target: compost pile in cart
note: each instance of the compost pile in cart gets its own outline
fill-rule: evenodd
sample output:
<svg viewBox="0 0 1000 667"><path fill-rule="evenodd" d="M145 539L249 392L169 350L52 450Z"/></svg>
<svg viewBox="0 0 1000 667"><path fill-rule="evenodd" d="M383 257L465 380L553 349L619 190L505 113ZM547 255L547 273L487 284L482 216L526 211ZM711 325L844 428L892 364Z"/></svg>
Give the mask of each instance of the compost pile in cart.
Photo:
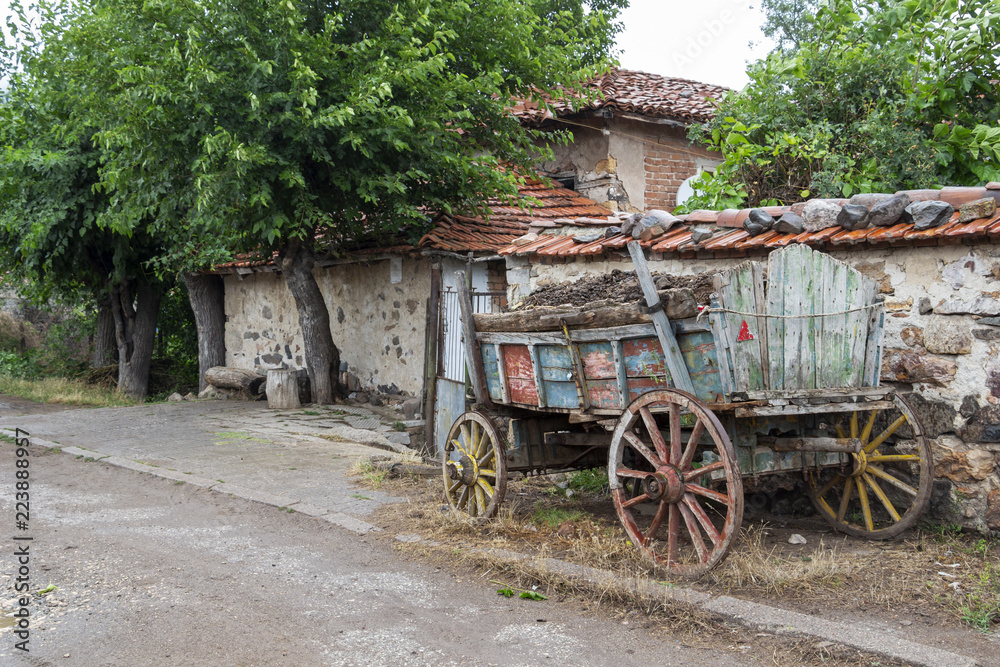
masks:
<svg viewBox="0 0 1000 667"><path fill-rule="evenodd" d="M522 300L519 307L558 306L566 305L581 306L594 302L607 300L623 303L640 301L643 297L642 291L634 271L624 271L616 269L609 273L581 278L575 282L541 287ZM686 288L692 290L698 305L709 305L709 294L714 291L713 282L714 273L707 272L693 276L678 276L666 274L654 274L654 281L658 290Z"/></svg>

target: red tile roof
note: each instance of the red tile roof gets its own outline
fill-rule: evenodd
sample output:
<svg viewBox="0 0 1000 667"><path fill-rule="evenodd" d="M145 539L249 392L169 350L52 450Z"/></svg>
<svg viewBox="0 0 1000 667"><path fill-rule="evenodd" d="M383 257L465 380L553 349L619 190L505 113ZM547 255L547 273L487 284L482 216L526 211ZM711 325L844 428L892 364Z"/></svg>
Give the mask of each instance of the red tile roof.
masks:
<svg viewBox="0 0 1000 667"><path fill-rule="evenodd" d="M680 218L683 222L660 237L641 243L643 247L655 253L689 255L704 253L722 255L762 253L794 243L803 243L814 247L837 248L859 248L877 246L894 246L941 245L968 242L1000 242L1000 209L994 216L963 223L958 223L959 213L955 212L949 221L938 227L917 232L912 224L901 223L890 227L870 227L850 232L838 226L799 234L785 234L771 230L752 238L741 226L750 209L715 212L698 210ZM503 255L509 255L571 258L578 255L596 255L622 250L632 238L619 234L585 244L567 243L567 235L559 233L559 229L525 245L510 245L498 251ZM987 196L1000 200L1000 191L983 188L946 188L939 191L920 191L919 198L945 200L957 207L963 203ZM692 243L692 227L710 226L714 217L715 235L699 244ZM774 209L772 214L780 213L780 209ZM848 200L831 200L844 203Z"/></svg>
<svg viewBox="0 0 1000 667"><path fill-rule="evenodd" d="M527 178L518 188L523 204L519 207L491 202L489 217L483 218L439 213L434 221L435 225L416 245L402 244L365 247L353 250L354 254L368 255L377 254L403 254L423 250L438 250L454 252L484 252L495 253L529 231L533 224L551 226L608 225L608 210L591 200L544 178ZM234 261L218 265L214 269L257 268L273 264L277 256L265 257L258 254L242 254Z"/></svg>
<svg viewBox="0 0 1000 667"><path fill-rule="evenodd" d="M654 118L668 118L688 123L707 121L714 116L717 101L729 88L683 79L613 67L609 72L591 81L586 87L587 93L598 94L592 102L585 102L581 108L575 109L564 100L553 103L555 116L564 117L587 111L607 109L638 114ZM540 124L553 118L553 112L538 109L538 103L521 100L512 107L512 112L524 122L531 124Z"/></svg>

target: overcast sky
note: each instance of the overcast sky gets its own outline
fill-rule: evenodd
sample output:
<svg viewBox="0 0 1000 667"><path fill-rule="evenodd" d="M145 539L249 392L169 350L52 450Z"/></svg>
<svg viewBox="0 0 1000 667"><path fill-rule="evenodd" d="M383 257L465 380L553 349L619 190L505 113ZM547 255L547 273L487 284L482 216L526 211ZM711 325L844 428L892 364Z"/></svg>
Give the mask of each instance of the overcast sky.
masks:
<svg viewBox="0 0 1000 667"><path fill-rule="evenodd" d="M620 60L623 67L736 88L742 87L746 82L745 69L747 60L753 61L767 53L769 44L760 44L751 51L748 42L764 42L760 31L761 15L758 9L750 6L751 0L633 0L623 16L625 31L619 38ZM0 0L0 17L7 19L9 4L8 0Z"/></svg>

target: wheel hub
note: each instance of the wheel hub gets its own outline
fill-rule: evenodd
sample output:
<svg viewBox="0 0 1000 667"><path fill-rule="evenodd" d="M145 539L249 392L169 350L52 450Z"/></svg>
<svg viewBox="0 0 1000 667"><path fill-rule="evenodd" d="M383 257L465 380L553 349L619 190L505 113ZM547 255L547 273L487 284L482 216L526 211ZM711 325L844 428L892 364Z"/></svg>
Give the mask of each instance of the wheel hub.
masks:
<svg viewBox="0 0 1000 667"><path fill-rule="evenodd" d="M467 486L473 485L478 477L478 467L474 459L464 454L456 461L450 461L447 463L448 475L451 480L458 481Z"/></svg>
<svg viewBox="0 0 1000 667"><path fill-rule="evenodd" d="M670 503L678 503L685 493L685 489L682 476L678 470L671 466L664 466L656 472L649 475L642 481L645 493L655 500L660 500Z"/></svg>
<svg viewBox="0 0 1000 667"><path fill-rule="evenodd" d="M851 454L854 464L854 469L850 474L851 477L859 477L866 472L868 463L867 455L863 450L859 452Z"/></svg>

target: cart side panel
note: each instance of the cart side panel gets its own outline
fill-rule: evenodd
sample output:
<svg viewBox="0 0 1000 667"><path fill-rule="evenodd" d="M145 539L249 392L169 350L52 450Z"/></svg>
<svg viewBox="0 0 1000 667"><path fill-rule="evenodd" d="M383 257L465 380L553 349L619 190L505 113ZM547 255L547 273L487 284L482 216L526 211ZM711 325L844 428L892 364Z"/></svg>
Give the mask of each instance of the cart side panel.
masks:
<svg viewBox="0 0 1000 667"><path fill-rule="evenodd" d="M510 402L527 405L539 405L537 386L535 380L534 366L528 346L507 344L509 345L501 345L501 353L503 357L504 369L508 385Z"/></svg>
<svg viewBox="0 0 1000 667"><path fill-rule="evenodd" d="M573 360L567 347L558 345L537 345L544 393L547 407L568 408L575 409L581 407L576 385L573 378L575 368Z"/></svg>
<svg viewBox="0 0 1000 667"><path fill-rule="evenodd" d="M480 347L489 395L492 400L499 403L503 402L504 398L495 346L491 344L483 344Z"/></svg>
<svg viewBox="0 0 1000 667"><path fill-rule="evenodd" d="M583 368L585 384L589 403L596 408L622 408L622 394L618 379L618 374L612 344L606 341L601 342L581 343L577 346Z"/></svg>
<svg viewBox="0 0 1000 667"><path fill-rule="evenodd" d="M708 331L684 333L678 336L678 344L698 398L707 402L721 402L724 398L714 338ZM649 391L673 387L666 369L661 346L657 338L639 338L622 341L625 359L628 390L630 401Z"/></svg>

